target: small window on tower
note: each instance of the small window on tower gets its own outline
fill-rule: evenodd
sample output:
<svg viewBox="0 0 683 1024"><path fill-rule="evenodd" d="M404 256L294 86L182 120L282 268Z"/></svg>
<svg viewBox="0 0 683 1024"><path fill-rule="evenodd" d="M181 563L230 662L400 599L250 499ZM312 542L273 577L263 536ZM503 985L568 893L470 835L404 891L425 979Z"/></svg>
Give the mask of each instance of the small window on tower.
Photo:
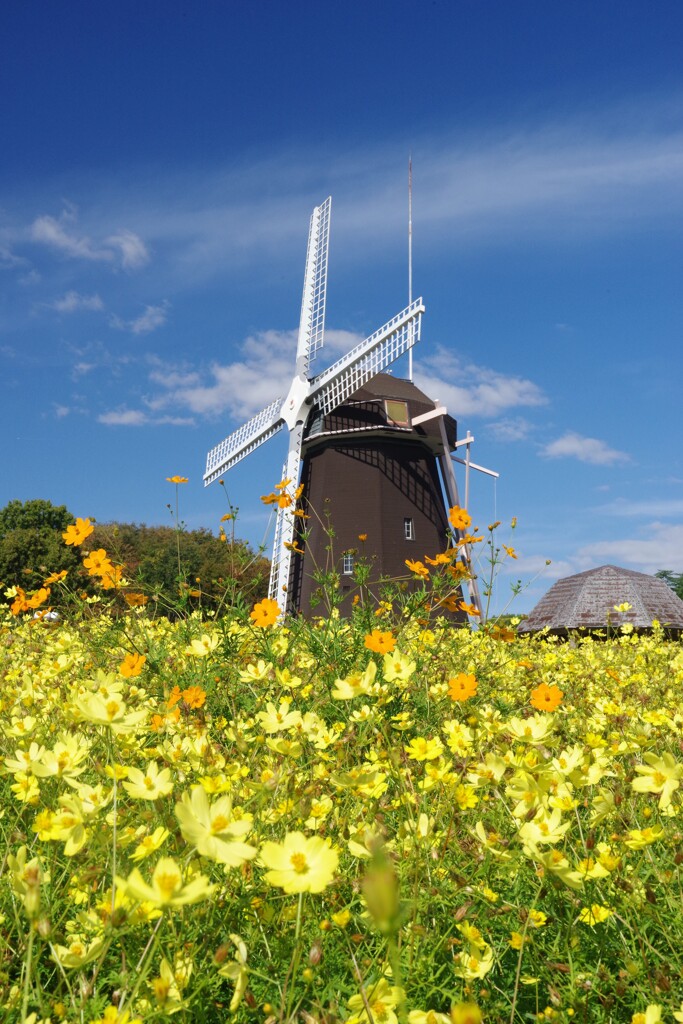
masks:
<svg viewBox="0 0 683 1024"><path fill-rule="evenodd" d="M402 427L410 427L410 417L407 402L403 401L385 399L385 410L388 421L394 425Z"/></svg>
<svg viewBox="0 0 683 1024"><path fill-rule="evenodd" d="M354 572L355 557L353 553L348 552L343 555L343 559L342 572L345 575L350 575Z"/></svg>
<svg viewBox="0 0 683 1024"><path fill-rule="evenodd" d="M404 517L404 535L405 539L411 541L415 539L414 527L414 523L412 517Z"/></svg>

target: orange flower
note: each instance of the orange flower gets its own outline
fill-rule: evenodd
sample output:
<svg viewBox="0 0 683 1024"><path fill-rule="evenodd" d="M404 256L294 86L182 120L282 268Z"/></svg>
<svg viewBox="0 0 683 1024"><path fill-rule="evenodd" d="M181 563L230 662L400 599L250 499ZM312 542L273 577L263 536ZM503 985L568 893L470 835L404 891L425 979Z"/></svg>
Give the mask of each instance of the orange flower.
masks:
<svg viewBox="0 0 683 1024"><path fill-rule="evenodd" d="M385 632L375 629L370 634L366 635L364 645L368 650L381 654L390 653L396 646L396 639L389 630Z"/></svg>
<svg viewBox="0 0 683 1024"><path fill-rule="evenodd" d="M34 593L28 602L28 607L33 609L37 608L42 604L47 601L50 595L50 587L43 587Z"/></svg>
<svg viewBox="0 0 683 1024"><path fill-rule="evenodd" d="M44 586L48 586L52 584L57 582L61 582L68 574L68 570L61 570L63 571L53 573L46 578L43 583Z"/></svg>
<svg viewBox="0 0 683 1024"><path fill-rule="evenodd" d="M206 698L206 693L201 687L194 685L182 691L182 697L190 708L195 709L201 708L205 702Z"/></svg>
<svg viewBox="0 0 683 1024"><path fill-rule="evenodd" d="M182 692L179 687L180 686L175 685L171 691L167 703L167 707L171 708L179 702L182 697Z"/></svg>
<svg viewBox="0 0 683 1024"><path fill-rule="evenodd" d="M140 593L129 593L124 595L124 598L129 607L142 607L148 603L148 598L144 595Z"/></svg>
<svg viewBox="0 0 683 1024"><path fill-rule="evenodd" d="M479 609L473 604L462 601L460 603L460 609L464 611L469 615L475 617L480 615Z"/></svg>
<svg viewBox="0 0 683 1024"><path fill-rule="evenodd" d="M405 563L409 570L413 573L424 578L429 578L429 571L425 565L420 561L414 561L406 558Z"/></svg>
<svg viewBox="0 0 683 1024"><path fill-rule="evenodd" d="M83 563L84 567L87 568L90 575L97 576L101 575L113 568L105 549L97 549L84 558Z"/></svg>
<svg viewBox="0 0 683 1024"><path fill-rule="evenodd" d="M471 525L471 516L463 509L458 506L455 506L450 509L448 518L451 525L457 530L465 530Z"/></svg>
<svg viewBox="0 0 683 1024"><path fill-rule="evenodd" d="M368 536L366 533L362 533L358 535L358 540L364 543L367 539L367 535Z"/></svg>
<svg viewBox="0 0 683 1024"><path fill-rule="evenodd" d="M14 616L18 616L22 612L29 610L31 606L22 587L16 587L16 596L10 608L11 612Z"/></svg>
<svg viewBox="0 0 683 1024"><path fill-rule="evenodd" d="M503 546L506 553L510 558L515 559L518 557L514 549L514 548L504 545Z"/></svg>
<svg viewBox="0 0 683 1024"><path fill-rule="evenodd" d="M132 678L140 675L143 667L146 661L146 656L136 653L130 653L125 656L118 669L120 675L126 678Z"/></svg>
<svg viewBox="0 0 683 1024"><path fill-rule="evenodd" d="M281 614L281 610L277 602L269 598L265 598L260 602L256 603L251 611L250 616L255 625L264 628L273 625Z"/></svg>
<svg viewBox="0 0 683 1024"><path fill-rule="evenodd" d="M120 585L123 575L123 571L121 567L115 566L109 564L100 575L101 575L101 584L104 589L112 589Z"/></svg>
<svg viewBox="0 0 683 1024"><path fill-rule="evenodd" d="M76 546L82 544L85 539L93 532L94 527L89 519L76 518L76 523L68 526L62 536L66 544Z"/></svg>
<svg viewBox="0 0 683 1024"><path fill-rule="evenodd" d="M475 695L477 691L478 683L474 675L461 673L457 676L449 679L449 696L454 701L463 702Z"/></svg>
<svg viewBox="0 0 683 1024"><path fill-rule="evenodd" d="M530 699L533 707L541 711L552 712L561 702L564 695L557 685L549 685L542 683L531 691L531 695Z"/></svg>
<svg viewBox="0 0 683 1024"><path fill-rule="evenodd" d="M178 475L166 478L167 481L176 484L180 484L189 482L188 478Z"/></svg>

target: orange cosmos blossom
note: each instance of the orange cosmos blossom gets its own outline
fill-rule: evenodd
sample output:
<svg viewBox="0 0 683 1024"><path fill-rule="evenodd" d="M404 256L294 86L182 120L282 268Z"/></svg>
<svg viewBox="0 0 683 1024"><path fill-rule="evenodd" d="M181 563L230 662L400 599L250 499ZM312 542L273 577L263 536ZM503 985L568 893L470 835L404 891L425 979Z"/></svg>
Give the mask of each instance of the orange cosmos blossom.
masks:
<svg viewBox="0 0 683 1024"><path fill-rule="evenodd" d="M541 711L551 712L561 703L564 693L555 685L549 685L542 683L531 691L530 701L533 707Z"/></svg>
<svg viewBox="0 0 683 1024"><path fill-rule="evenodd" d="M390 631L383 632L376 629L365 637L364 646L371 651L376 653L383 654L392 652L396 646L396 640Z"/></svg>
<svg viewBox="0 0 683 1024"><path fill-rule="evenodd" d="M450 509L448 518L451 525L457 530L466 530L470 525L472 521L470 516L467 511L457 506L455 506Z"/></svg>
<svg viewBox="0 0 683 1024"><path fill-rule="evenodd" d="M118 669L119 674L126 678L131 678L139 676L146 661L146 656L136 653L130 653L125 656Z"/></svg>
<svg viewBox="0 0 683 1024"><path fill-rule="evenodd" d="M453 701L464 702L477 693L478 682L475 676L470 674L460 673L459 675L450 679L448 692L450 697Z"/></svg>
<svg viewBox="0 0 683 1024"><path fill-rule="evenodd" d="M95 576L102 575L114 568L105 549L98 549L93 551L83 559L83 566L88 569L89 574Z"/></svg>
<svg viewBox="0 0 683 1024"><path fill-rule="evenodd" d="M43 582L43 586L47 587L52 584L57 582L61 582L68 574L68 570L62 570L62 571L53 573L48 576Z"/></svg>
<svg viewBox="0 0 683 1024"><path fill-rule="evenodd" d="M479 609L473 604L461 601L459 606L461 610L465 612L470 616L476 617L480 615Z"/></svg>
<svg viewBox="0 0 683 1024"><path fill-rule="evenodd" d="M409 570L413 573L424 578L429 578L429 571L423 562L406 559L405 563Z"/></svg>
<svg viewBox="0 0 683 1024"><path fill-rule="evenodd" d="M76 546L82 544L85 539L92 534L94 528L90 520L77 517L76 523L68 526L62 536L66 544Z"/></svg>
<svg viewBox="0 0 683 1024"><path fill-rule="evenodd" d="M204 705L206 698L206 693L201 687L194 685L182 691L182 696L186 704L192 709L199 709Z"/></svg>
<svg viewBox="0 0 683 1024"><path fill-rule="evenodd" d="M165 478L167 481L176 484L180 484L189 482L188 478L178 475L173 475L175 476Z"/></svg>
<svg viewBox="0 0 683 1024"><path fill-rule="evenodd" d="M255 604L250 614L250 617L255 625L264 628L273 625L277 620L281 612L281 610L277 602L269 598L266 598Z"/></svg>

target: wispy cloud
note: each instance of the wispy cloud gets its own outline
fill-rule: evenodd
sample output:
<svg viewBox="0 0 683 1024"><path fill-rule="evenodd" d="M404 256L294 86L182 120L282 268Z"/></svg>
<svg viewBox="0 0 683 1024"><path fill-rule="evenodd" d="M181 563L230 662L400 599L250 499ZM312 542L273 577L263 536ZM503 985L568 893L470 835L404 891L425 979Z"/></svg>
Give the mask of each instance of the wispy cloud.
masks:
<svg viewBox="0 0 683 1024"><path fill-rule="evenodd" d="M194 418L168 415L160 416L151 416L143 410L136 410L125 408L117 409L100 414L97 418L98 422L104 425L109 426L139 427L148 425L155 426L169 425L176 426L194 426Z"/></svg>
<svg viewBox="0 0 683 1024"><path fill-rule="evenodd" d="M132 231L124 230L109 235L100 242L95 242L85 234L80 234L74 229L77 217L73 206L63 211L58 219L50 215L44 215L36 218L31 225L30 237L33 242L55 249L66 257L93 262L116 262L126 269L136 269L146 264L149 260L149 253L142 239Z"/></svg>
<svg viewBox="0 0 683 1024"><path fill-rule="evenodd" d="M676 517L683 517L683 499L664 499L631 500L624 498L619 498L613 501L597 507L595 511L611 516L640 518L649 520Z"/></svg>
<svg viewBox="0 0 683 1024"><path fill-rule="evenodd" d="M100 311L104 309L104 305L102 300L98 294L88 295L82 295L73 290L68 292L61 298L54 301L50 306L58 312L63 313L72 313L81 310L96 311Z"/></svg>
<svg viewBox="0 0 683 1024"><path fill-rule="evenodd" d="M167 321L169 306L168 302L163 302L160 306L147 305L143 313L138 317L127 321L115 315L110 319L111 326L121 330L125 330L137 335L150 333L162 327Z"/></svg>
<svg viewBox="0 0 683 1024"><path fill-rule="evenodd" d="M559 438L543 447L540 454L548 458L575 458L587 464L606 466L630 461L630 456L626 453L609 447L604 441L594 438L584 436L572 431L568 431Z"/></svg>
<svg viewBox="0 0 683 1024"><path fill-rule="evenodd" d="M533 381L513 375L508 376L493 369L462 361L458 356L440 346L435 353L421 359L420 370L415 372L415 383L431 397L446 405L453 415L494 417L511 408L546 405L548 401L541 389ZM446 383L459 380L458 384Z"/></svg>
<svg viewBox="0 0 683 1024"><path fill-rule="evenodd" d="M584 568L605 563L625 564L647 573L653 573L662 569L668 569L678 572L683 571L683 524L656 524L648 526L647 532L643 531L643 535L615 540L596 541L579 549L577 558Z"/></svg>
<svg viewBox="0 0 683 1024"><path fill-rule="evenodd" d="M499 442L513 442L525 440L529 437L534 428L530 422L522 417L512 417L490 422L486 427L486 433Z"/></svg>

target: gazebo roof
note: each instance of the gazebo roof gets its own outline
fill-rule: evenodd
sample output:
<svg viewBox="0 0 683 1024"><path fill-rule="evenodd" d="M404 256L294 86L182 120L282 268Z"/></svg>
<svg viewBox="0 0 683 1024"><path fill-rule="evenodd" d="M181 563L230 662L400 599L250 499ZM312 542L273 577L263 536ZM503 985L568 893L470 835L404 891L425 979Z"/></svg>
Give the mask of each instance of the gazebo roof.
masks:
<svg viewBox="0 0 683 1024"><path fill-rule="evenodd" d="M594 630L617 627L628 623L638 630L650 629L655 618L668 632L683 633L683 602L664 581L653 576L612 565L605 565L557 581L517 629L521 634L545 630L562 636L571 630ZM630 609L618 613L614 607L628 602Z"/></svg>

